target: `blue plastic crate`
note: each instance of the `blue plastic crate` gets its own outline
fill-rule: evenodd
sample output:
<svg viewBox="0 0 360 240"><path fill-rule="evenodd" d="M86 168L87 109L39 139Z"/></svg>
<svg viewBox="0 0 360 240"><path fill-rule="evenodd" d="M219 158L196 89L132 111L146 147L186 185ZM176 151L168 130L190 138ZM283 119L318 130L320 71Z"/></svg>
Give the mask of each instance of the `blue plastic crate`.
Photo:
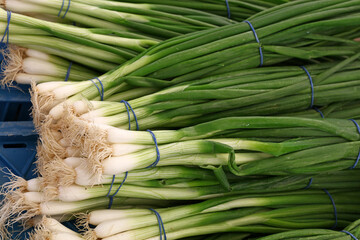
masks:
<svg viewBox="0 0 360 240"><path fill-rule="evenodd" d="M29 86L22 85L24 86L16 86L20 89L14 87L2 89L0 89L0 122L9 121L31 121L30 113L31 103L30 101Z"/></svg>
<svg viewBox="0 0 360 240"><path fill-rule="evenodd" d="M7 169L13 173L26 179L30 179L34 177L35 164L33 164L36 158L36 151L37 139L38 137L34 130L33 122L29 121L24 122L0 122L0 168ZM8 181L8 177L2 172L0 175L0 185L1 185ZM26 239L25 236L26 233L23 233L20 237L20 239ZM13 230L15 232L19 232L20 228L15 227ZM14 237L15 240L15 234Z"/></svg>
<svg viewBox="0 0 360 240"><path fill-rule="evenodd" d="M33 162L35 161L37 140L37 135L34 130L34 127L31 121L25 122L0 122L0 168L7 168L15 174L22 177L28 179L30 179L35 176L33 172L34 168ZM0 184L2 184L8 180L3 174L0 178Z"/></svg>

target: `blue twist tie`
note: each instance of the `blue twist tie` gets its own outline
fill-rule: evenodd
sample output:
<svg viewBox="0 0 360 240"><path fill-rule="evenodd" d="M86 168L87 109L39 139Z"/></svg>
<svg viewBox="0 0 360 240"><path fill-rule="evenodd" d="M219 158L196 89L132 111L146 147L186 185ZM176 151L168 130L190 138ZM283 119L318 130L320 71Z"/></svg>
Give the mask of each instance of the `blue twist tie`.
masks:
<svg viewBox="0 0 360 240"><path fill-rule="evenodd" d="M263 54L260 41L259 40L259 39L255 30L251 23L248 21L243 21L247 23L248 23L251 29L252 30L256 40L259 45L260 61L260 65L259 65L260 67L263 66Z"/></svg>
<svg viewBox="0 0 360 240"><path fill-rule="evenodd" d="M319 113L322 118L324 118L324 115L321 111L321 110L316 107L313 107L313 109Z"/></svg>
<svg viewBox="0 0 360 240"><path fill-rule="evenodd" d="M351 170L355 168L358 164L360 159L360 150L359 153L357 157L356 161L352 167L350 167Z"/></svg>
<svg viewBox="0 0 360 240"><path fill-rule="evenodd" d="M154 134L151 130L148 129L147 131L150 133L154 141L156 148L157 157L156 161L149 166L145 168L149 168L156 167L160 160L160 152L158 146L158 144L156 138Z"/></svg>
<svg viewBox="0 0 360 240"><path fill-rule="evenodd" d="M353 234L347 231L343 230L339 232L343 232L351 236L354 240L358 240Z"/></svg>
<svg viewBox="0 0 360 240"><path fill-rule="evenodd" d="M306 73L307 74L310 81L311 89L311 103L310 108L313 108L314 106L314 89L313 80L310 74L307 69L303 66L300 66Z"/></svg>
<svg viewBox="0 0 360 240"><path fill-rule="evenodd" d="M226 4L227 10L228 18L231 19L231 15L230 6L228 0L226 0Z"/></svg>
<svg viewBox="0 0 360 240"><path fill-rule="evenodd" d="M71 70L72 64L72 62L70 62L66 75L65 80L65 82L67 82L69 78Z"/></svg>
<svg viewBox="0 0 360 240"><path fill-rule="evenodd" d="M111 209L113 202L114 197L116 196L125 182L127 178L128 174L128 171L127 173L126 171L125 176L123 180L118 188L114 194L110 196L111 191L115 181L115 177L117 176L113 175L113 177L112 181L108 194L105 196L108 197L109 197L109 204L108 209Z"/></svg>
<svg viewBox="0 0 360 240"><path fill-rule="evenodd" d="M7 11L7 25L5 29L4 34L1 40L1 42L2 44L5 38L5 36L7 37L7 41L6 44L10 43L9 42L9 32L11 17L11 13L12 13L11 11Z"/></svg>
<svg viewBox="0 0 360 240"><path fill-rule="evenodd" d="M129 108L130 108L133 114L136 124L136 129L139 130L139 126L136 114L135 113L135 112L131 106L127 101L123 100L120 101L120 102L125 104L126 110L127 110L128 118L129 126L129 130L131 130L131 124L130 113Z"/></svg>
<svg viewBox="0 0 360 240"><path fill-rule="evenodd" d="M334 226L330 229L335 229L337 227L338 219L337 214L337 210L334 199L333 199L331 195L326 189L322 189L329 197L332 203L334 209L334 213L335 221Z"/></svg>
<svg viewBox="0 0 360 240"><path fill-rule="evenodd" d="M167 240L167 238L163 222L161 217L159 213L155 210L151 208L148 209L155 213L156 216L158 221L160 236L160 240L162 240L162 236L164 235L164 240Z"/></svg>
<svg viewBox="0 0 360 240"><path fill-rule="evenodd" d="M69 0L68 3L67 9L66 10L63 16L61 17L64 19L69 10L71 2L71 0ZM66 0L63 0L62 3L62 5L58 14L58 16L59 18L64 7L65 1Z"/></svg>
<svg viewBox="0 0 360 240"><path fill-rule="evenodd" d="M356 125L359 135L360 133L360 127L358 123L357 124L356 120L352 119L348 119L351 121Z"/></svg>
<svg viewBox="0 0 360 240"><path fill-rule="evenodd" d="M104 88L103 84L100 79L96 77L97 78L93 78L99 81L97 82L99 82L101 86L101 91L98 85L92 80L94 79L89 80L92 81L98 90L100 95L101 101L105 100L104 99Z"/></svg>
<svg viewBox="0 0 360 240"><path fill-rule="evenodd" d="M309 181L308 185L304 188L305 190L310 188L312 184L313 180L313 179L312 177Z"/></svg>
<svg viewBox="0 0 360 240"><path fill-rule="evenodd" d="M359 153L357 157L357 159L353 166L351 167L350 168L350 169L354 169L358 164L360 160L360 150ZM359 124L355 121L357 120L351 119L349 120L352 121L356 126L359 133L360 135L360 128Z"/></svg>

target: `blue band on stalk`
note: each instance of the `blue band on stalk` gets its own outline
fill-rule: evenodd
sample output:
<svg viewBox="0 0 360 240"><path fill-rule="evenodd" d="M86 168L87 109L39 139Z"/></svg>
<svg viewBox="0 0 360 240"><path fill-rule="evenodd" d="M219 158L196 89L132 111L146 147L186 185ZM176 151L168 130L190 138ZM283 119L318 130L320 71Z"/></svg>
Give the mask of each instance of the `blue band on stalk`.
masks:
<svg viewBox="0 0 360 240"><path fill-rule="evenodd" d="M12 13L11 11L7 11L7 25L5 29L4 34L1 40L1 42L2 44L5 38L6 35L7 40L6 44L10 43L9 42L9 32L11 17L11 13Z"/></svg>
<svg viewBox="0 0 360 240"><path fill-rule="evenodd" d="M111 185L109 189L109 191L106 197L109 197L109 204L108 209L111 209L113 203L113 199L118 193L125 182L127 178L128 174L128 172L126 172L123 180L116 192L111 196L110 195L111 191L115 181L116 175L113 175L113 177ZM130 119L130 113L129 108L130 108L134 116L136 122L137 128L138 131L139 129L139 128L136 115L130 104L126 101L125 100L121 100L120 102L125 104L126 109L127 109L129 124L129 130L131 130Z"/></svg>
<svg viewBox="0 0 360 240"><path fill-rule="evenodd" d="M313 180L313 179L312 177L309 181L308 185L304 188L305 190L310 188L312 184Z"/></svg>
<svg viewBox="0 0 360 240"><path fill-rule="evenodd" d="M313 109L319 113L322 118L325 118L324 115L321 110L316 107L313 107Z"/></svg>
<svg viewBox="0 0 360 240"><path fill-rule="evenodd" d="M356 161L352 167L350 167L350 169L354 169L358 164L360 160L360 150L359 153L357 157ZM359 133L360 135L360 127L358 123L357 124L356 120L352 119L349 120L352 121L356 126Z"/></svg>
<svg viewBox="0 0 360 240"><path fill-rule="evenodd" d="M155 213L156 216L158 221L160 236L160 240L162 240L162 236L164 235L164 240L167 240L166 232L164 226L162 219L159 213L155 210L151 208L148 209Z"/></svg>
<svg viewBox="0 0 360 240"><path fill-rule="evenodd" d="M96 77L96 78L91 79L90 81L92 81L98 90L100 95L101 101L105 100L104 99L104 88L103 84L100 79ZM101 91L98 85L92 80L95 79L99 81L97 82L99 82L101 86Z"/></svg>
<svg viewBox="0 0 360 240"><path fill-rule="evenodd" d="M65 13L62 18L64 19L69 10L71 2L71 0L68 1L68 6L65 12Z"/></svg>
<svg viewBox="0 0 360 240"><path fill-rule="evenodd" d="M154 141L156 148L157 157L156 161L149 166L145 168L149 168L156 167L160 160L160 152L158 146L158 144L156 138L154 134L151 130L148 129L147 131L150 133Z"/></svg>
<svg viewBox="0 0 360 240"><path fill-rule="evenodd" d="M231 19L231 13L230 6L228 0L225 0L227 9L228 18Z"/></svg>
<svg viewBox="0 0 360 240"><path fill-rule="evenodd" d="M333 199L331 195L326 189L322 189L329 197L332 203L334 209L334 213L335 221L334 226L331 228L334 229L338 226L337 225L338 221L337 210L334 199Z"/></svg>
<svg viewBox="0 0 360 240"><path fill-rule="evenodd" d="M62 5L58 14L58 16L59 18L62 11L64 6L64 1L66 0L63 0L62 3Z"/></svg>
<svg viewBox="0 0 360 240"><path fill-rule="evenodd" d="M123 180L118 188L114 194L110 196L111 191L115 181L115 177L117 176L113 175L113 177L112 182L110 187L109 190L108 195L107 193L106 197L109 197L109 204L108 209L111 209L113 203L113 199L118 193L125 182L127 178L128 174L128 172L125 172L125 175Z"/></svg>
<svg viewBox="0 0 360 240"><path fill-rule="evenodd" d="M135 113L135 112L131 106L127 101L123 100L120 101L120 102L125 104L126 110L127 110L128 118L129 126L129 130L131 130L131 121L129 107L132 112L136 123L136 130L139 130L139 126L136 114Z"/></svg>
<svg viewBox="0 0 360 240"><path fill-rule="evenodd" d="M247 23L248 23L248 24L253 32L254 35L256 40L259 45L260 61L260 65L259 65L260 67L263 66L263 54L261 46L261 44L258 37L254 27L252 25L249 21L243 21Z"/></svg>
<svg viewBox="0 0 360 240"><path fill-rule="evenodd" d="M358 240L353 234L345 230L341 230L343 231L339 231L345 233L351 236L354 240Z"/></svg>
<svg viewBox="0 0 360 240"><path fill-rule="evenodd" d="M300 66L300 68L302 68L306 73L307 74L310 81L311 89L311 103L310 108L313 108L314 106L314 87L313 80L310 73L309 72L304 66Z"/></svg>
<svg viewBox="0 0 360 240"><path fill-rule="evenodd" d="M63 16L61 17L64 19L69 10L71 2L71 0L68 0L68 5L66 10ZM58 17L60 17L61 13L63 10L65 4L65 0L63 0L62 3L62 5L58 14Z"/></svg>
<svg viewBox="0 0 360 240"><path fill-rule="evenodd" d="M360 127L358 123L357 124L356 120L352 119L348 119L351 121L356 125L359 135L360 133Z"/></svg>
<svg viewBox="0 0 360 240"><path fill-rule="evenodd" d="M69 78L71 70L72 64L72 62L70 62L66 75L65 80L65 82L67 82Z"/></svg>
<svg viewBox="0 0 360 240"><path fill-rule="evenodd" d="M360 159L360 150L359 153L357 157L356 161L352 167L350 167L351 170L355 168L358 164Z"/></svg>

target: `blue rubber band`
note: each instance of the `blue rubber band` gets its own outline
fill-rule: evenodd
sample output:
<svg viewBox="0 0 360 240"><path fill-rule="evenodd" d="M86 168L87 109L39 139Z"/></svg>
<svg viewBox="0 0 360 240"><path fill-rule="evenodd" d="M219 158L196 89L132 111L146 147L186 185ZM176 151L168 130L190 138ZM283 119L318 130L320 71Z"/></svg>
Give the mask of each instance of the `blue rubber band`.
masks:
<svg viewBox="0 0 360 240"><path fill-rule="evenodd" d="M5 29L4 34L1 40L1 42L2 44L5 38L5 36L7 37L7 41L6 44L10 43L9 42L9 32L11 17L11 13L12 13L11 11L7 11L7 25Z"/></svg>
<svg viewBox="0 0 360 240"><path fill-rule="evenodd" d="M312 184L313 180L313 179L312 177L309 181L308 185L304 188L305 190L310 188Z"/></svg>
<svg viewBox="0 0 360 240"><path fill-rule="evenodd" d="M148 209L155 213L156 216L158 221L160 236L160 240L162 240L162 236L164 235L164 240L167 240L166 232L164 226L162 219L159 213L155 210L151 208Z"/></svg>
<svg viewBox="0 0 360 240"><path fill-rule="evenodd" d="M65 80L65 82L67 82L69 78L71 70L72 64L72 62L70 62L66 75Z"/></svg>
<svg viewBox="0 0 360 240"><path fill-rule="evenodd" d="M71 2L71 0L68 0L68 5L66 10L64 14L61 18L62 18L64 19L69 10ZM65 0L63 0L62 3L62 5L58 14L58 17L60 17L61 13L63 10L65 4Z"/></svg>
<svg viewBox="0 0 360 240"><path fill-rule="evenodd" d="M341 230L343 231L339 231L345 233L351 236L354 240L358 240L353 234L345 230Z"/></svg>
<svg viewBox="0 0 360 240"><path fill-rule="evenodd" d="M139 126L136 114L135 113L135 112L131 106L127 101L123 100L120 101L120 102L125 104L126 109L128 114L129 130L131 130L131 121L129 108L130 108L133 114L136 124L136 129L139 130Z"/></svg>
<svg viewBox="0 0 360 240"><path fill-rule="evenodd" d="M314 106L314 89L313 80L310 73L309 72L304 66L300 66L306 73L307 74L310 81L311 89L311 103L310 108L313 108Z"/></svg>
<svg viewBox="0 0 360 240"><path fill-rule="evenodd" d="M335 229L337 227L338 219L337 214L337 210L334 199L333 199L331 195L326 189L322 189L329 197L332 203L334 209L334 213L335 221L334 226L330 229Z"/></svg>
<svg viewBox="0 0 360 240"><path fill-rule="evenodd" d="M356 125L359 135L360 133L360 127L358 123L357 124L356 120L352 119L348 119L351 121Z"/></svg>
<svg viewBox="0 0 360 240"><path fill-rule="evenodd" d="M117 176L113 175L113 177L112 181L108 194L105 196L108 197L109 197L109 204L108 209L111 209L113 202L114 197L116 196L125 182L127 178L128 174L128 172L125 172L125 175L123 180L118 188L114 194L110 196L111 191L115 181L115 177Z"/></svg>
<svg viewBox="0 0 360 240"><path fill-rule="evenodd" d="M352 167L350 167L350 169L354 169L358 164L360 160L360 150L359 153L357 157L356 161ZM360 133L360 127L358 123L357 124L356 120L352 119L348 119L351 121L356 125L359 135Z"/></svg>
<svg viewBox="0 0 360 240"><path fill-rule="evenodd" d="M100 79L96 77L96 78L91 79L90 81L92 81L98 90L100 95L101 101L105 100L104 99L104 87ZM102 89L100 90L99 86L92 80L94 79L98 80L98 81L100 84Z"/></svg>
<svg viewBox="0 0 360 240"><path fill-rule="evenodd" d="M231 18L231 13L230 6L228 0L225 0L227 9L228 17L230 20Z"/></svg>
<svg viewBox="0 0 360 240"><path fill-rule="evenodd" d="M321 110L316 107L313 107L313 109L319 113L322 118L325 118L324 115Z"/></svg>
<svg viewBox="0 0 360 240"><path fill-rule="evenodd" d="M258 37L254 27L252 25L249 21L243 21L247 23L248 23L248 24L253 32L254 35L256 40L259 45L260 61L260 65L259 65L260 67L263 66L263 54L261 46L261 44Z"/></svg>
<svg viewBox="0 0 360 240"><path fill-rule="evenodd" d="M147 131L150 133L154 141L156 148L157 157L156 161L149 166L145 168L149 168L156 167L160 160L160 152L158 146L158 144L156 138L154 134L151 130L148 129Z"/></svg>
<svg viewBox="0 0 360 240"><path fill-rule="evenodd" d="M353 169L355 169L355 168L358 164L360 160L360 150L359 153L357 157L356 161L352 167L350 167L351 171Z"/></svg>
<svg viewBox="0 0 360 240"><path fill-rule="evenodd" d="M59 18L63 9L65 0L63 0L62 3L62 5L58 14L58 16Z"/></svg>
<svg viewBox="0 0 360 240"><path fill-rule="evenodd" d="M62 18L63 19L64 19L69 10L71 2L71 0L68 0L68 6Z"/></svg>

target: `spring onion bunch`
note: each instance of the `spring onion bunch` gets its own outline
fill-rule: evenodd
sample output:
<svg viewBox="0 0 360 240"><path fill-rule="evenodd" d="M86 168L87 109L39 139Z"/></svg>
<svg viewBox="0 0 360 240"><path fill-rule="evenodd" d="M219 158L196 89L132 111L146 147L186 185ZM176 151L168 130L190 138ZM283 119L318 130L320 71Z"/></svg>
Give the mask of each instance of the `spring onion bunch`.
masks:
<svg viewBox="0 0 360 240"><path fill-rule="evenodd" d="M193 165L197 166L208 165L228 165L233 172L242 175L255 174L255 169L260 174L270 173L272 168L266 170L266 166L274 166L274 174L294 173L311 166L320 168L312 172L323 171L328 167L336 169L344 169L352 166L358 154L359 136L355 123L345 119L319 119L288 117L232 117L217 120L177 130L165 130L153 131L157 141L160 159L159 166L174 165ZM83 172L85 168L89 174L95 174L97 180L102 174L109 175L117 174L131 170L144 168L149 166L157 160L158 156L152 135L147 131L130 131L104 125L72 121L73 130L66 127L61 131L65 139L55 140L50 142L60 142L58 152L54 151L55 155L62 154L60 158L64 158L72 151L72 146L78 147L80 155L69 155L75 157L84 157L83 162L77 168ZM235 136L238 131L242 132L248 129L276 132L276 129L282 129L283 138L287 128L294 129L288 139L277 141L270 140L266 141L249 140ZM306 137L299 139L296 134L303 131L307 133ZM43 143L50 139L52 135L43 135ZM241 165L242 171L238 169L237 164ZM250 155L243 150L252 151ZM331 157L328 152L335 152ZM344 150L339 152L338 148ZM345 162L344 158L350 160ZM297 161L299 165L295 165Z"/></svg>
<svg viewBox="0 0 360 240"><path fill-rule="evenodd" d="M113 29L123 29L147 31L150 35L165 34L176 34L180 32L198 30L205 28L210 25L223 25L233 22L226 19L230 17L231 19L241 21L260 11L282 4L286 2L281 0L272 2L264 1L257 1L255 4L250 1L245 2L241 1L230 1L228 10L225 1L199 1L195 4L189 1L147 1L103 1L97 0L92 2L77 0L72 2L66 14L63 11L61 20L75 21L89 27L105 27L98 24L103 20L107 22L107 27ZM28 0L16 1L16 6L13 0L7 0L10 4L9 9L16 12L20 12L24 14L34 14L34 11L39 16L57 16L61 7L58 2L49 3L33 0ZM156 31L160 26L169 31L163 32ZM126 21L119 22L117 14L123 17ZM92 12L95 6L96 13ZM148 26L147 30L144 26ZM167 20L166 25L164 20ZM120 25L116 26L115 23ZM190 22L193 26L189 25Z"/></svg>
<svg viewBox="0 0 360 240"><path fill-rule="evenodd" d="M136 4L113 1L98 0L89 2L81 0L72 0L70 6L62 11L61 10L64 3L60 0L56 0L51 2L47 2L36 0L6 0L4 4L8 10L24 14L29 13L37 13L57 16L60 14L65 19L76 22L88 27L104 28L115 31L126 31L143 34L146 36L153 37L160 39L165 39L192 32L231 24L235 22L226 18L205 12L187 8L182 8L170 5Z"/></svg>
<svg viewBox="0 0 360 240"><path fill-rule="evenodd" d="M334 102L348 101L358 99L360 62L355 62L346 66L342 63L321 64L305 66L312 76L312 83L304 70L299 67L270 67L236 71L204 78L173 86L161 91L128 101L136 115L137 125L132 115L131 124L132 129L138 128L144 130L150 128L184 127L222 117L234 116L287 114L295 111L297 112L307 109L311 106L326 106ZM126 95L134 90L112 95L107 101L77 101L69 106L75 115L86 121L128 129L128 107L121 100L130 95ZM136 82L138 86L144 83L150 85L149 79L129 78L127 83ZM152 87L157 87L160 81L154 81ZM50 114L56 114L54 109ZM138 92L142 88L135 88Z"/></svg>
<svg viewBox="0 0 360 240"><path fill-rule="evenodd" d="M162 80L175 81L187 81L197 79L205 73L224 73L236 69L247 69L256 67L260 64L259 44L255 42L253 32L250 28L248 23L243 22L212 29L196 32L173 38L158 44L117 68L105 77L100 77L104 91L120 85L125 81L124 76L150 77ZM256 29L257 35L261 41L264 58L264 64L267 65L295 58L306 60L328 56L338 56L351 55L358 52L358 45L345 39L353 39L354 31L359 25L356 2L320 0L315 2L301 1L281 5L271 11L266 9L260 16L256 16L251 19L252 26ZM35 114L35 121L38 125L54 106L59 105L50 115L57 120L62 114L62 107L61 103L79 100L84 98L93 99L102 95L94 84L89 81L80 83L67 83L64 87L63 83L40 84L33 88L34 95L33 102ZM313 35L307 33L312 31Z"/></svg>
<svg viewBox="0 0 360 240"><path fill-rule="evenodd" d="M114 198L112 208L122 210L113 217L119 217L121 212L129 214L125 216L138 216L134 212L145 212L137 209L142 206L155 207L161 207L176 206L184 202L178 200L212 199L217 196L230 196L242 194L257 194L266 195L266 193L288 192L294 190L300 190L309 186L310 176L265 177L245 178L228 175L232 190L231 193L216 182L214 176L210 170L175 167L160 167L150 170L129 172L128 178L121 190ZM70 214L92 210L103 209L109 206L109 200L106 194L110 186L110 179L104 181L104 185L91 188L77 185L59 188L57 198L50 201L46 199L45 193L48 189L44 188L43 179L38 178L27 181L19 177L14 177L12 181L3 186L4 199L1 206L1 226L9 226L15 222L28 222L30 218L41 215L45 215L64 220L68 219ZM320 189L325 188L332 189L357 188L360 175L357 170L312 176L311 189ZM119 174L111 191L112 195L117 187L123 176ZM203 175L195 175L196 170ZM136 209L123 210L130 207ZM154 180L159 181L156 185ZM1 229L4 234L5 229Z"/></svg>
<svg viewBox="0 0 360 240"><path fill-rule="evenodd" d="M343 231L339 231L324 229L306 229L290 231L282 233L275 234L260 238L257 239L262 240L276 240L295 239L293 238L300 239L311 239L315 238L320 239L325 239L334 240L332 239L341 240L350 240L355 239L349 234L351 234L356 238L360 238L360 219L348 225Z"/></svg>
<svg viewBox="0 0 360 240"><path fill-rule="evenodd" d="M98 73L75 63L70 63L69 61L46 53L31 49L21 48L11 44L3 53L4 60L3 60L1 68L3 77L1 81L1 85L10 86L14 81L19 84L29 84L32 82L41 83L39 82L60 81L65 80L68 73L67 81L81 81L96 77Z"/></svg>
<svg viewBox="0 0 360 240"><path fill-rule="evenodd" d="M323 190L304 190L300 191L274 194L250 195L238 195L227 197L214 198L210 200L188 205L155 209L160 214L168 239L174 239L223 232L258 233L273 233L302 228L329 228L334 226L336 221L336 227L342 228L359 218L359 200L358 193L347 190L330 190L332 199L336 203L337 219L334 219L334 207L328 195ZM148 209L135 209L133 210L105 210L93 211L80 218L79 224L87 228L90 224L94 225L95 229L89 229L84 235L84 239L106 239L110 240L121 239L135 239L139 240L146 239L159 239L159 230L158 221L154 213Z"/></svg>
<svg viewBox="0 0 360 240"><path fill-rule="evenodd" d="M104 71L108 71L112 69L116 66L130 59L150 46L155 44L159 41L148 37L136 36L125 36L113 34L113 32L109 30L82 28L70 25L50 22L38 19L15 13L12 13L9 25L10 32L9 37L9 42L16 45L46 52L46 53L56 55L87 66ZM0 9L0 19L1 23L4 27L0 34L4 34L8 19L6 10Z"/></svg>

